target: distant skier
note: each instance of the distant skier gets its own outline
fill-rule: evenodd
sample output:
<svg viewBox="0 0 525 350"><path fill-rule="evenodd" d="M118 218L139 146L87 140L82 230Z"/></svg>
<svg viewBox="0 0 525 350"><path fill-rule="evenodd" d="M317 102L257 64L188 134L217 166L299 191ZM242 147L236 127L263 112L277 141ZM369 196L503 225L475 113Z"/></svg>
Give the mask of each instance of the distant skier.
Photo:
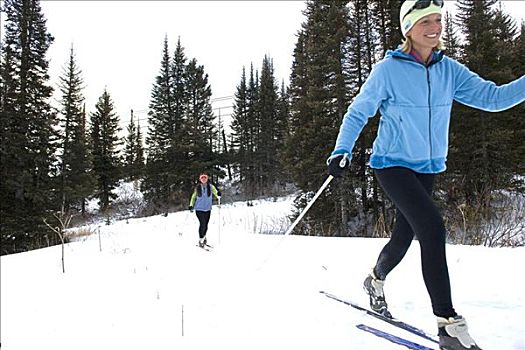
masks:
<svg viewBox="0 0 525 350"><path fill-rule="evenodd" d="M209 181L209 176L205 171L199 175L199 181L194 190L190 199L189 210L193 212L194 209L199 222L199 246L203 248L207 245L207 241L206 236L211 213L213 199L212 195L219 200L221 196L221 192L212 184Z"/></svg>
<svg viewBox="0 0 525 350"><path fill-rule="evenodd" d="M401 31L406 39L398 50L387 52L385 58L375 65L360 92L349 107L341 125L334 150L327 161L330 174L339 178L350 163L355 142L368 120L379 110L381 117L377 136L374 142L370 163L381 186L397 208L396 223L390 240L382 250L375 266L364 282L364 288L369 295L371 308L375 311L391 317L387 307L383 290L385 278L402 259L416 234L420 245L423 276L437 321L441 349L454 350L480 350L469 334L465 319L454 310L451 298L451 290L445 251L446 232L442 217L431 196L435 175L444 171L448 149L448 133L451 107L454 100L471 107L493 112L509 109L525 100L525 76L507 84L498 86L481 78L462 64L444 55L440 38L442 32L441 13L443 0L406 0L400 8Z"/></svg>

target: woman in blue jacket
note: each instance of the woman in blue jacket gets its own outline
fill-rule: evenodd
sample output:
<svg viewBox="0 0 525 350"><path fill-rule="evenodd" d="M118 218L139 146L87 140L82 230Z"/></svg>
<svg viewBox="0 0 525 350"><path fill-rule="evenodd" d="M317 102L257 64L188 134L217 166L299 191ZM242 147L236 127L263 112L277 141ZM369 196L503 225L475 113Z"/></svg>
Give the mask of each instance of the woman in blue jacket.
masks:
<svg viewBox="0 0 525 350"><path fill-rule="evenodd" d="M379 110L381 117L377 136L374 142L370 163L382 188L396 206L396 223L390 239L379 255L376 265L363 284L369 296L372 309L391 318L382 289L388 273L402 260L416 234L420 245L423 276L437 319L441 349L454 350L480 350L470 336L464 318L456 313L452 304L449 277L445 250L446 232L442 217L431 196L435 175L445 171L448 148L448 134L451 108L454 100L471 107L493 112L509 109L525 100L525 76L505 85L497 86L492 82L484 80L460 63L444 55L440 38L442 30L441 16L442 0L406 0L400 10L401 29L405 40L399 49L387 52L385 58L375 65L361 90L349 107L341 125L334 150L328 160L329 173L337 178L349 166L355 142L368 119Z"/></svg>
<svg viewBox="0 0 525 350"><path fill-rule="evenodd" d="M199 176L199 182L196 186L193 192L190 200L189 209L192 212L195 208L196 215L199 221L199 246L203 248L207 245L206 235L210 218L213 200L212 196L219 200L221 196L221 192L212 184L210 183L208 174L203 172Z"/></svg>

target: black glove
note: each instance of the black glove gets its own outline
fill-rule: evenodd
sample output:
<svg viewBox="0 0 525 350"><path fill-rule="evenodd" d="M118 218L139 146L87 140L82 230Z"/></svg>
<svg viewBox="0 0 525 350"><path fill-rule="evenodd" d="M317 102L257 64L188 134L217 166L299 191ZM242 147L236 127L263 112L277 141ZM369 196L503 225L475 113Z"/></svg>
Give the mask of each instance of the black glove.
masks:
<svg viewBox="0 0 525 350"><path fill-rule="evenodd" d="M220 197L222 196L221 192L218 188L217 190L217 196Z"/></svg>
<svg viewBox="0 0 525 350"><path fill-rule="evenodd" d="M344 171L345 170L349 168L350 164L350 160L348 157L348 153L343 153L345 154L339 154L331 156L327 161L328 169L329 174L333 176L334 177L341 177Z"/></svg>
<svg viewBox="0 0 525 350"><path fill-rule="evenodd" d="M188 208L190 211L191 212L193 212L194 207L190 205Z"/></svg>

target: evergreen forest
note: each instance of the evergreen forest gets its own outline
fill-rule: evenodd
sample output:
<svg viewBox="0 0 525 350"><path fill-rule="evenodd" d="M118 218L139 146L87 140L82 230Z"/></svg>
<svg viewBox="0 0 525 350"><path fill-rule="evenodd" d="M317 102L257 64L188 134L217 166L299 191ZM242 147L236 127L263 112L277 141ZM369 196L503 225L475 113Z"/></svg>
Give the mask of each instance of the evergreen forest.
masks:
<svg viewBox="0 0 525 350"><path fill-rule="evenodd" d="M212 89L206 69L196 58L187 56L182 37L171 48L168 33L159 47L157 75L153 76L145 129L134 115L118 115L110 91L104 88L95 106L85 105L83 73L72 45L57 86L53 87L46 54L58 33L49 33L39 0L4 0L1 9L6 19L2 25L0 80L0 179L1 254L17 253L60 243L69 227L85 223L92 219L86 209L87 201L97 199L103 218L128 215L115 202L115 189L123 182L132 182L144 195L144 201L133 210L133 216L157 215L186 209L197 175L205 169L227 198L247 200L295 194L296 217L309 202L328 176L326 162L332 150L344 114L377 62L402 42L398 19L401 0L357 0L347 1L309 0L305 2L304 21L297 31L288 85L275 76L272 54L253 58L253 64L242 69L235 91L231 125L225 126L212 110ZM446 172L438 176L434 196L446 220L450 243L496 246L525 246L525 107L523 103L505 112L487 113L456 103L452 111L449 139L450 145ZM294 234L334 236L388 237L394 224L395 210L380 188L368 164L380 117L371 118L356 143L349 173L332 181L296 228ZM518 23L503 10L498 0L458 0L455 14L446 13L442 19L445 54L464 64L483 78L500 85L525 75L525 23ZM55 88L59 89L61 99L57 102L51 100ZM129 125L124 131L120 126L122 119Z"/></svg>

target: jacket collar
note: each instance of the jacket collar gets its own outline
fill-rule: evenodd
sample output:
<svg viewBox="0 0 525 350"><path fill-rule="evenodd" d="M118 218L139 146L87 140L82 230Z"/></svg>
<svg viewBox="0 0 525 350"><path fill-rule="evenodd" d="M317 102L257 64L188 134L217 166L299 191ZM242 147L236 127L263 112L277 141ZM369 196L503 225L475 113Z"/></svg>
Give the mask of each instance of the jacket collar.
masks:
<svg viewBox="0 0 525 350"><path fill-rule="evenodd" d="M411 61L423 65L410 54L408 54L404 52L399 48L395 50L388 50L385 55L385 58L389 57ZM440 50L435 50L437 51L433 51L432 58L428 66L430 66L441 61L443 59L444 53L444 52Z"/></svg>

